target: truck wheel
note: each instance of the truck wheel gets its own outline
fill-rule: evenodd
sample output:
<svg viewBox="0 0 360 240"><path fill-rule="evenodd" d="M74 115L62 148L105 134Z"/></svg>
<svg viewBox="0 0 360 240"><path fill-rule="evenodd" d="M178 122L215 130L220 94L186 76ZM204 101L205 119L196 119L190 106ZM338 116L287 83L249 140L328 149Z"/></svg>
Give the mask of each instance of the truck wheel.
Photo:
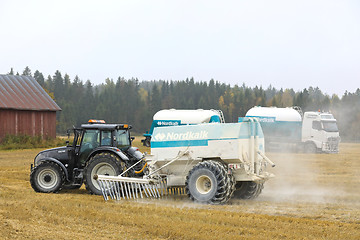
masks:
<svg viewBox="0 0 360 240"><path fill-rule="evenodd" d="M122 173L121 167L119 162L115 156L109 153L99 153L101 154L97 154L89 161L84 170L84 181L86 189L92 194L101 195L102 193L98 183L93 177L95 174L98 175L116 176Z"/></svg>
<svg viewBox="0 0 360 240"><path fill-rule="evenodd" d="M259 195L262 191L263 187L263 183L258 183L251 181L246 181L242 182L237 182L235 188L236 186L236 190L234 192L234 197L240 199L253 199L259 196Z"/></svg>
<svg viewBox="0 0 360 240"><path fill-rule="evenodd" d="M308 142L310 143L306 143L305 146L305 153L316 153L317 149L314 143Z"/></svg>
<svg viewBox="0 0 360 240"><path fill-rule="evenodd" d="M36 192L49 193L54 193L60 191L60 190L63 185L65 179L65 175L61 167L57 164L53 162L45 161L39 165L34 168L31 172L30 177L30 182L32 187Z"/></svg>
<svg viewBox="0 0 360 240"><path fill-rule="evenodd" d="M186 179L186 192L190 199L194 201L202 203L219 204L226 203L229 199L229 186L230 182L229 177L224 167L220 164L214 161L209 161L201 162L194 166L192 170L189 173Z"/></svg>

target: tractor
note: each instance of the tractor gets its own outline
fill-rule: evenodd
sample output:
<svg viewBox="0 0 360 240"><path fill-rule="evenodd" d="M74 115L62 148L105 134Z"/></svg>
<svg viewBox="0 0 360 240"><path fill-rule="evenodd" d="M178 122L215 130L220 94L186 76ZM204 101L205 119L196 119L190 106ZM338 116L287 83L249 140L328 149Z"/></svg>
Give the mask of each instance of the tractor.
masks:
<svg viewBox="0 0 360 240"><path fill-rule="evenodd" d="M79 188L84 184L89 193L98 195L102 194L98 182L94 179L94 175L116 176L126 171L126 176L131 177L141 177L147 169L143 154L137 148L130 146L134 138L130 136L130 132L131 126L127 124L107 124L102 120L89 120L88 124L83 124L78 128L73 127L74 139L71 146L67 140L66 142L67 146L45 150L38 153L31 165L30 182L32 187L36 192L49 193L53 193L58 192L62 189L74 189ZM68 136L70 136L70 130L68 130Z"/></svg>

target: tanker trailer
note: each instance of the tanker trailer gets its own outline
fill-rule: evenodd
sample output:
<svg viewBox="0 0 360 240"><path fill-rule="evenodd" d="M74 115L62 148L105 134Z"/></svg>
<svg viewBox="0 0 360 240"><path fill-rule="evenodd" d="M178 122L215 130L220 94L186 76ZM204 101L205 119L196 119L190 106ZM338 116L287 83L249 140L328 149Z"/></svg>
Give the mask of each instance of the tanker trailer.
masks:
<svg viewBox="0 0 360 240"><path fill-rule="evenodd" d="M183 125L194 124L207 123L218 122L223 123L225 122L223 114L221 110L213 110L215 109L207 110L199 109L195 110L191 110L165 109L166 110L161 110L154 114L152 124L149 131L144 134L145 139L141 140L144 146L150 147L151 137L155 128L158 127L174 126Z"/></svg>
<svg viewBox="0 0 360 240"><path fill-rule="evenodd" d="M105 201L111 198L116 200L148 197L157 198L170 193L174 194L185 194L194 201L202 203L217 204L224 204L232 197L244 199L256 198L261 193L265 181L274 176L266 170L267 165L275 166L273 162L265 156L263 133L259 124L256 119L248 118L243 118L241 123L214 123L160 127L155 128L151 142L151 155L146 155L147 171L143 178L125 177L127 170L118 176L108 176L100 175L95 177L102 189Z"/></svg>
<svg viewBox="0 0 360 240"><path fill-rule="evenodd" d="M246 114L247 117L254 117L258 118L264 133L267 150L278 151L290 151L312 153L322 152L327 153L338 153L340 138L336 120L332 114L320 112L305 112L304 115L299 107L278 108L276 107L252 107Z"/></svg>

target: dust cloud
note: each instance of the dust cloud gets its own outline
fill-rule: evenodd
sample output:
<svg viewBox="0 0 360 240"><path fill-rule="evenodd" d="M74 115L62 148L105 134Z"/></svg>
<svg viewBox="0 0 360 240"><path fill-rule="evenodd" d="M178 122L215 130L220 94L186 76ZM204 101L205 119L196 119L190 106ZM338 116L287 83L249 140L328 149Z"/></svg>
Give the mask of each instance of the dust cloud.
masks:
<svg viewBox="0 0 360 240"><path fill-rule="evenodd" d="M327 154L302 154L280 153L272 154L273 161L276 162L276 167L268 170L274 173L276 176L265 183L263 191L258 200L285 202L303 202L326 203L333 203L339 201L348 193L338 185L332 185L327 181L329 173L319 168L315 160L317 157L326 158Z"/></svg>

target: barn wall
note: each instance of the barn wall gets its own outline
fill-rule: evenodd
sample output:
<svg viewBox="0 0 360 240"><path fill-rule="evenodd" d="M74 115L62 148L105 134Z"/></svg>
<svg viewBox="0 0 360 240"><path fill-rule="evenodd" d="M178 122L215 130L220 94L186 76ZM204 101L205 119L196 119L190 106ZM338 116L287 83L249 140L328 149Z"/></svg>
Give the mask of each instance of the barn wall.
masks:
<svg viewBox="0 0 360 240"><path fill-rule="evenodd" d="M21 134L25 135L36 136L40 136L54 138L56 137L56 112L48 111L38 111L16 110L0 109L0 139L2 139L6 134L17 135Z"/></svg>

